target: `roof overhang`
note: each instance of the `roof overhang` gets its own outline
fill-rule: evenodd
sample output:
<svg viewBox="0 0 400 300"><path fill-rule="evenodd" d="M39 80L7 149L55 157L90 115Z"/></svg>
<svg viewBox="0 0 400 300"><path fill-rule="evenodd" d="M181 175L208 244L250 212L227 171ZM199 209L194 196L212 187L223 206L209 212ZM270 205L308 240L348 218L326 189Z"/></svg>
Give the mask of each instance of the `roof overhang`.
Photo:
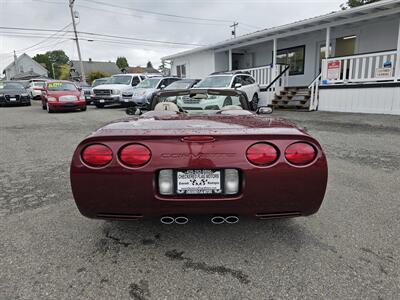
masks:
<svg viewBox="0 0 400 300"><path fill-rule="evenodd" d="M400 13L400 1L396 0L383 0L374 3L350 9L334 12L324 15L315 17L276 27L265 29L249 34L241 36L211 45L196 48L175 54L163 57L162 60L168 60L204 51L213 50L218 52L271 40L278 38L282 38L299 34L323 29L329 27L333 27L342 25Z"/></svg>

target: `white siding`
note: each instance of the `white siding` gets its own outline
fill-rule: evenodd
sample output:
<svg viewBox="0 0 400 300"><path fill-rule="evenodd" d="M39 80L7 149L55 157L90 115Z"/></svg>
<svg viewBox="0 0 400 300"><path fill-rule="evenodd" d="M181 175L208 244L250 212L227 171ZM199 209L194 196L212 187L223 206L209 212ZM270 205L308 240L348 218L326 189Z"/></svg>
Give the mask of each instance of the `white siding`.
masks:
<svg viewBox="0 0 400 300"><path fill-rule="evenodd" d="M229 67L229 61L228 52L226 51L224 52L219 52L215 53L215 72L222 71L227 71Z"/></svg>
<svg viewBox="0 0 400 300"><path fill-rule="evenodd" d="M211 73L215 71L214 55L214 51L203 51L186 56L174 59L171 65L171 71L172 75L177 75L176 65L186 64L186 77L188 78L199 79L203 78Z"/></svg>
<svg viewBox="0 0 400 300"><path fill-rule="evenodd" d="M353 35L357 36L355 53L361 53L388 50L396 48L400 16L396 15L354 24L349 24L338 27L331 27L331 35L332 53L335 54L335 42L336 38ZM317 63L319 54L318 53L320 44L325 42L326 31L323 29L317 31L278 39L278 50L288 48L305 45L305 69L304 74L289 76L289 86L304 86L309 85L319 72ZM196 77L201 78L215 71L219 71L228 70L228 60L227 51L214 53L212 50L195 53L174 59L172 71L176 75L176 65L186 63L188 72L187 77ZM253 67L261 67L272 63L272 41L268 41L241 48L234 48L233 52L252 54L253 62Z"/></svg>
<svg viewBox="0 0 400 300"><path fill-rule="evenodd" d="M377 87L375 88L345 88L341 89L337 88L320 89L318 110L323 111L350 112L359 113L374 113L387 114L400 115L400 87Z"/></svg>

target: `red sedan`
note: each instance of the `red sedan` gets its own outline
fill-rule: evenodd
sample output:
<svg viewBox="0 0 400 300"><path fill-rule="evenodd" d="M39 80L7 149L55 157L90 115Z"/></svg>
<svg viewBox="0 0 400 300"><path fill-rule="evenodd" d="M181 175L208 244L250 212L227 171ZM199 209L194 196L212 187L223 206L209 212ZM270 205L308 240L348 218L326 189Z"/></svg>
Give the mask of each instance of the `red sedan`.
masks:
<svg viewBox="0 0 400 300"><path fill-rule="evenodd" d="M317 212L323 200L327 183L327 160L318 141L288 121L268 117L269 108L262 107L255 113L249 112L249 104L245 94L239 91L205 90L194 89L185 91L160 91L154 99L152 111L106 125L82 141L74 153L71 166L71 185L76 204L83 215L92 218L127 220L138 220L150 217L157 217L165 224L184 224L194 215L207 215L214 224L235 223L242 217L261 219L306 216Z"/></svg>
<svg viewBox="0 0 400 300"><path fill-rule="evenodd" d="M80 88L77 87L73 82L65 81L47 81L43 87L42 92L41 101L42 99L42 108L50 113L57 111L76 110L86 111L86 102L83 94Z"/></svg>

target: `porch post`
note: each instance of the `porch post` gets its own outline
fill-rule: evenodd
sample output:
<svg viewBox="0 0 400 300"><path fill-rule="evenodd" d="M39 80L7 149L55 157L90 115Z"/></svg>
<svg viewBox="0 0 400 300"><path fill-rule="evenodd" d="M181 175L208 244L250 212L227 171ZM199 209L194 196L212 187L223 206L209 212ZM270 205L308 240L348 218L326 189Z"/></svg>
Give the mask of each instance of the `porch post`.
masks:
<svg viewBox="0 0 400 300"><path fill-rule="evenodd" d="M274 76L271 76L271 80L274 80L276 78L277 74L277 42L277 38L274 38L273 41L273 70L272 75ZM274 87L275 93L276 95L277 80L274 84Z"/></svg>
<svg viewBox="0 0 400 300"><path fill-rule="evenodd" d="M394 78L395 76L395 81L400 81L400 20L399 18L399 23L398 38L397 43L396 60L396 64Z"/></svg>
<svg viewBox="0 0 400 300"><path fill-rule="evenodd" d="M228 50L229 62L229 70L227 71L232 71L232 49L230 49Z"/></svg>
<svg viewBox="0 0 400 300"><path fill-rule="evenodd" d="M326 29L326 35L325 52L325 59L329 58L330 56L330 38L331 28L329 25Z"/></svg>

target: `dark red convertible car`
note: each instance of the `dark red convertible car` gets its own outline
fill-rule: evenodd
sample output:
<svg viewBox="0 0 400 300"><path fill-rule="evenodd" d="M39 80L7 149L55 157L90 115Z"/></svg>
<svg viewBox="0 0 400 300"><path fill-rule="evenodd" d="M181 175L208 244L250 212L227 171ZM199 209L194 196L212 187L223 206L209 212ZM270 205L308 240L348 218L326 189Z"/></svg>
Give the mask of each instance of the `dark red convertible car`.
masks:
<svg viewBox="0 0 400 300"><path fill-rule="evenodd" d="M262 107L255 113L249 112L249 104L245 94L235 90L205 90L194 89L188 90L159 92L154 99L151 111L124 119L109 124L99 129L81 142L74 153L70 172L73 195L81 214L91 218L126 220L138 220L155 216L165 224L184 224L194 215L207 215L214 224L238 222L240 217L263 219L285 217L306 216L317 212L324 197L327 181L327 161L320 144L311 136L288 121L267 117L270 108Z"/></svg>

